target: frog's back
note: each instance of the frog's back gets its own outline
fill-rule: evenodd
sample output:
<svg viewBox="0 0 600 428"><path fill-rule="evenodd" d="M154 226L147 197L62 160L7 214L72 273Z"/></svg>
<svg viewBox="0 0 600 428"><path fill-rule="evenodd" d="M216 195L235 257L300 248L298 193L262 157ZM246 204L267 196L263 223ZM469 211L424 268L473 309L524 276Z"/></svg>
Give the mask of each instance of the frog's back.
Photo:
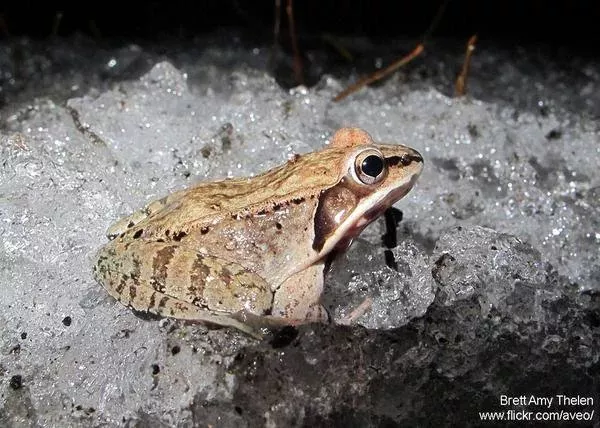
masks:
<svg viewBox="0 0 600 428"><path fill-rule="evenodd" d="M258 176L249 178L229 179L211 182L203 182L154 201L130 215L119 220L108 229L107 236L111 239L124 233L135 233L139 228L146 227L144 235L148 236L149 229L145 226L151 223L161 234L170 227L174 230L181 229L186 226L201 227L227 217L243 216L268 211L283 203L297 202L311 193L317 194L324 188L334 185L339 178L339 172L330 167L340 155L338 150L325 149L319 152L314 152L299 156L283 165Z"/></svg>

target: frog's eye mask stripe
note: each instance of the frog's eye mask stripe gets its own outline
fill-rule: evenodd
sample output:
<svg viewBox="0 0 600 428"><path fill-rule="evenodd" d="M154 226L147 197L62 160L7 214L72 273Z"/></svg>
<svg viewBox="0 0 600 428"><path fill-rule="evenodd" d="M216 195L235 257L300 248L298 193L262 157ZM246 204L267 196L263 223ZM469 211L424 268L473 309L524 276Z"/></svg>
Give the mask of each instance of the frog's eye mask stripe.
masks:
<svg viewBox="0 0 600 428"><path fill-rule="evenodd" d="M396 166L401 163L404 166L409 166L412 162L416 162L423 163L423 159L420 155L412 154L407 153L400 156L393 156L385 158L386 164L389 167Z"/></svg>

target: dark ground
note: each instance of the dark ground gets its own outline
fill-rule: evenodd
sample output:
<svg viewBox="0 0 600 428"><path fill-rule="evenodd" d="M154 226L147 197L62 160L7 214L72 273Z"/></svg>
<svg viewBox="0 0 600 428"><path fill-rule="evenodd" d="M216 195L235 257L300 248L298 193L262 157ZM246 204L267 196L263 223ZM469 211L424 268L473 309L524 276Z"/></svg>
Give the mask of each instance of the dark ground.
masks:
<svg viewBox="0 0 600 428"><path fill-rule="evenodd" d="M0 426L35 426L36 421L68 421L75 426L122 425L140 427L168 424L169 418L147 409L177 409L182 366L194 376L182 382L208 383L182 411L188 423L228 426L255 426L271 423L277 426L478 426L477 411L499 409L498 396L566 394L600 398L598 271L589 268L598 238L590 240L587 255L585 283L577 284L546 262L541 247L477 225L507 228L492 215L495 199L487 168L458 161L473 154L459 147L453 156L432 158L430 174L438 179L423 182L419 201L437 200L436 216L449 206L456 218L447 215L435 234L425 222L405 232L431 261L430 271L439 293L425 314L394 330L309 326L270 342L248 343L229 332L198 330L133 321L112 303L96 298L86 270L81 281L69 269L63 280L59 268L30 275L15 268L11 258L1 270L27 298L43 308L29 288L79 281L73 302L60 295L47 312L65 305L75 321L71 328L61 314L57 328L30 306L25 317L0 314L2 404ZM29 2L12 3L0 11L0 90L3 135L19 131L21 123L54 123L54 109L42 103L42 114L33 100L49 98L58 106L93 89L102 95L116 82L136 80L166 56L177 67L210 47L194 44L194 39L225 47L232 32L240 39L234 50L272 44L273 2L224 1L198 2L194 11L184 2L156 2L134 9L115 2L58 9ZM482 119L478 125L485 134L483 146L500 130L522 142L535 133L519 131L519 115L547 126L557 116L557 131L544 132L542 140L549 148L597 134L599 114L597 28L600 6L597 2L501 2L451 1L428 41L426 55L405 72L412 92L431 87L450 97L466 39L475 32L480 37L476 52L487 51L474 61L470 97L516 110L504 125ZM385 64L410 50L428 29L441 4L437 2L379 2L375 9L369 1L295 1L296 23L309 86L327 74L343 80L371 71L378 58ZM562 167L563 158L539 155L540 161L530 162L540 195L546 192L553 209L563 203L591 229L599 209L597 179L585 167ZM465 201L453 194L435 200L445 181L452 184L468 175L488 193L484 206L490 208L478 218L478 198ZM294 86L286 18L282 18L281 51L267 68L284 88ZM98 387L119 386L134 416L126 420L95 407L111 394ZM586 172L575 196L558 193L562 171ZM72 180L97 192L89 178L109 167L97 159L82 180L73 166ZM354 60L346 61L323 34L333 34L354 54ZM6 211L18 218L21 203L34 199L26 194L8 200ZM87 336L106 334L106 349L86 350ZM55 160L52 154L34 152L32 163L17 156L5 165L36 165L35 158ZM228 70L237 59L212 53L217 70ZM358 105L377 112L378 94L358 98ZM446 112L439 113L439 143L452 141L452 132L444 133ZM228 375L236 380L230 395L213 393L210 385L230 385ZM38 368L39 356L50 344L53 361ZM137 356L129 347L141 342L157 347ZM99 244L96 232L79 243L86 250ZM97 359L115 370L99 375L92 363ZM96 332L96 317L119 332ZM46 409L42 389L58 384ZM103 67L111 54L120 58L118 68ZM121 47L136 42L143 50L129 54ZM44 177L34 179L34 191L44 192ZM456 229L451 222L465 220L476 224ZM11 281L5 281L5 300L11 302ZM340 115L353 114L351 102L342 107ZM62 112L56 122L70 124L70 117ZM68 196L77 202L85 192L73 191ZM54 360L67 367L59 377ZM130 366L147 370L131 377ZM103 219L96 217L91 230L99 229ZM16 223L6 231L24 234ZM408 209L410 216L418 215L418 204ZM251 69L252 55L246 52L244 59ZM501 71L508 72L505 91ZM543 199L533 208L544 211ZM508 178L491 177L503 185ZM52 138L39 145L52 147ZM560 251L551 254L559 264ZM52 234L40 236L52 243ZM128 374L120 379L117 369Z"/></svg>

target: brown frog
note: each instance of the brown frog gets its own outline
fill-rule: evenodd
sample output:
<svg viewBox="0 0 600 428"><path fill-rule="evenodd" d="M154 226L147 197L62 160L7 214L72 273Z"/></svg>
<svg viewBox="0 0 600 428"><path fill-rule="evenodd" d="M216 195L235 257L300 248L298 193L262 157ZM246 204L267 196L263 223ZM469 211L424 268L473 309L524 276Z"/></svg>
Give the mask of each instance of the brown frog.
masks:
<svg viewBox="0 0 600 428"><path fill-rule="evenodd" d="M335 133L330 145L319 151L296 156L285 164L254 177L201 183L148 204L145 208L115 223L107 232L110 241L99 251L94 269L96 279L120 302L136 310L164 316L235 327L254 336L258 334L257 326L288 325L328 320L327 313L319 302L323 287L324 265L329 257L346 250L354 238L372 221L412 189L423 167L423 159L418 152L406 146L375 143L367 132L357 128L343 128Z"/></svg>

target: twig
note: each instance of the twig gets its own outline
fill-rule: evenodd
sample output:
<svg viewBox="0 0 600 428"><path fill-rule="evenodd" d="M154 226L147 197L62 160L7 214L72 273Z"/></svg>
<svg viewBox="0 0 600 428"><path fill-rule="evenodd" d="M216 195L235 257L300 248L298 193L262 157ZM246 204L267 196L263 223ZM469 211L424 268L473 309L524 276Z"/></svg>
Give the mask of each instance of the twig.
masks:
<svg viewBox="0 0 600 428"><path fill-rule="evenodd" d="M455 90L456 96L464 96L466 93L466 87L468 74L470 67L471 58L473 53L475 49L475 45L477 41L477 36L473 35L468 41L467 46L465 57L461 71L458 76L455 83Z"/></svg>

